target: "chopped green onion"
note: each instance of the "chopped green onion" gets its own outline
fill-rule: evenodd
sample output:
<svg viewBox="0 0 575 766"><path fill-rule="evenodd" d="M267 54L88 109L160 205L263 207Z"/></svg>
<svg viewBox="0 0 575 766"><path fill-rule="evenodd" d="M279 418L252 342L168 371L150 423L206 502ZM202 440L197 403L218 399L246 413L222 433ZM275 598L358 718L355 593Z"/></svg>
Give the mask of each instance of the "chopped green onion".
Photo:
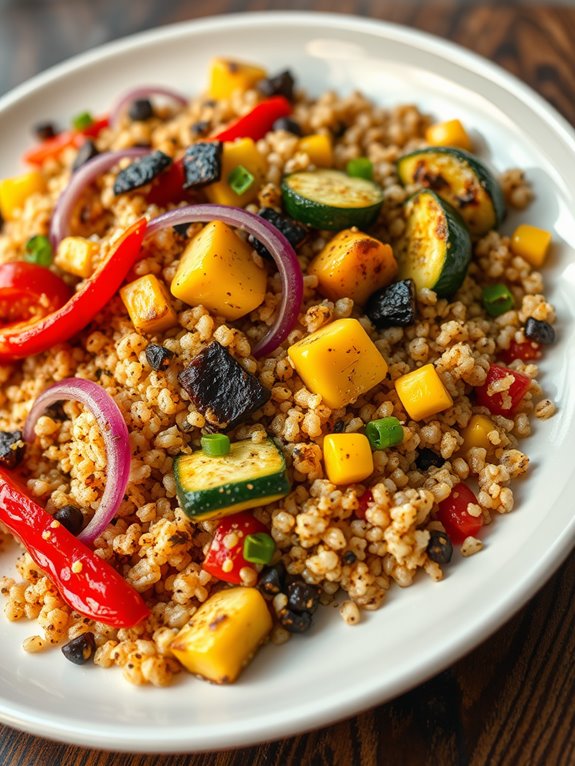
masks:
<svg viewBox="0 0 575 766"><path fill-rule="evenodd" d="M242 165L237 165L228 176L228 183L232 190L239 196L246 192L253 184L255 180L254 176Z"/></svg>
<svg viewBox="0 0 575 766"><path fill-rule="evenodd" d="M72 118L72 125L74 129L79 130L83 130L90 126L94 121L92 114L87 111L79 114Z"/></svg>
<svg viewBox="0 0 575 766"><path fill-rule="evenodd" d="M346 170L348 176L362 178L368 180L373 180L373 164L367 157L360 157L351 160L347 163Z"/></svg>
<svg viewBox="0 0 575 766"><path fill-rule="evenodd" d="M201 446L206 455L217 457L227 455L230 451L230 439L225 434L217 433L212 434L206 434L201 437Z"/></svg>
<svg viewBox="0 0 575 766"><path fill-rule="evenodd" d="M491 317L496 317L505 313L514 307L514 298L508 287L504 284L495 284L484 287L482 293L482 302L485 309Z"/></svg>
<svg viewBox="0 0 575 766"><path fill-rule="evenodd" d="M403 429L399 421L396 417L391 416L369 422L366 427L366 435L373 450L381 450L398 444L403 441Z"/></svg>
<svg viewBox="0 0 575 766"><path fill-rule="evenodd" d="M273 557L276 546L274 541L270 535L263 532L247 535L244 541L243 552L244 559L249 562L257 564L269 564Z"/></svg>
<svg viewBox="0 0 575 766"><path fill-rule="evenodd" d="M53 251L48 237L41 235L32 236L26 243L25 248L25 260L40 266L47 267L52 263L53 255Z"/></svg>

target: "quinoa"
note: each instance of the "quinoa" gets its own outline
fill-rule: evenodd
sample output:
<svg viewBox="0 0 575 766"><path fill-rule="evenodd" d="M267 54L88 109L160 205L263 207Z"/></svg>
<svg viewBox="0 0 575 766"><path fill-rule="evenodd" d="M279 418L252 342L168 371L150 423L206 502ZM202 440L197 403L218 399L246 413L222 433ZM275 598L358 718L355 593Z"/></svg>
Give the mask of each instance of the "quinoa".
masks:
<svg viewBox="0 0 575 766"><path fill-rule="evenodd" d="M318 279L305 268L334 233L314 231L297 250L304 276L304 298L299 321L286 342L271 355L256 360L252 350L273 320L282 289L277 274L268 269L265 301L247 317L232 323L204 308L173 301L178 324L152 338L170 353L165 369L152 370L145 354L151 338L135 329L118 294L77 337L46 352L0 369L0 430L20 430L35 399L49 384L72 375L98 382L118 404L129 430L132 460L129 484L115 520L95 542L95 554L112 565L145 598L152 616L132 629L116 629L74 613L25 550L17 561L17 573L1 573L0 588L7 620L34 620L33 634L23 643L27 652L40 652L91 631L96 641L95 664L105 668L119 666L130 683L167 686L183 668L169 649L173 637L222 584L201 567L218 521L191 522L179 506L172 464L179 454L198 448L206 420L178 383L178 373L215 340L270 392L269 401L230 432L230 439L264 440L266 432L280 441L293 481L292 491L282 499L253 512L269 529L288 574L318 587L322 604L334 603L342 589L340 613L347 625L359 623L362 611L381 608L389 588L410 586L420 570L437 582L445 569L426 552L431 530L444 529L436 517L438 506L462 480L476 483L477 504L469 505L469 514L487 524L513 508L512 480L528 471L529 459L520 449L520 440L531 433L531 416L547 419L557 411L537 382L537 364L515 360L509 367L531 379L529 391L511 416L493 415L488 448L463 449L463 432L473 415L487 412L473 400L473 388L484 384L490 365L513 343L525 342L522 327L528 316L553 324L556 313L545 297L542 274L511 250L510 238L492 230L474 242L474 256L462 286L450 301L425 288L417 292L417 319L411 326L377 330L351 298L329 300L318 293ZM383 188L384 203L372 235L394 245L405 229L406 189L399 183L395 161L406 152L426 145L425 132L432 119L412 104L382 109L357 92L343 97L331 91L316 99L298 90L292 114L303 132L331 135L335 168L343 170L350 159L366 156L372 163L374 181ZM98 507L107 478L104 440L92 414L76 403L65 402L62 417L47 413L36 422L36 441L28 447L21 467L28 493L52 514L67 505L80 507L88 520ZM343 408L333 409L305 386L287 357L288 346L340 318L356 317L389 365L387 379ZM95 140L98 151L116 150L144 143L174 159L193 141L190 126L206 123L212 131L252 109L259 97L255 89L215 102L200 95L182 110L158 109L149 120L133 122L126 115L115 128L105 128ZM70 224L75 235L99 240L95 266L106 257L116 235L143 216L156 217L164 208L148 204L144 193L114 195L114 172L107 172L86 192ZM335 431L358 434L370 420L395 416L403 425L403 442L374 454L374 474L363 483L339 487L326 478L322 449L324 436ZM47 191L33 194L0 231L0 263L20 260L28 238L46 233L57 198L68 183L76 152L69 148L42 166ZM283 174L314 167L295 135L277 129L256 143L268 166L257 200L246 208L255 213L261 205L281 209L280 184ZM454 402L447 410L418 422L408 417L393 385L400 376L431 362ZM186 242L179 233L167 228L148 241L133 276L155 275L169 289ZM516 306L497 318L487 316L481 302L481 286L491 281L506 282ZM522 169L509 169L501 176L501 187L508 204L522 210L534 196ZM432 449L444 462L423 472L416 465L418 451ZM480 551L484 542L468 535L460 549L464 557ZM287 641L291 635L276 623L270 639L277 645ZM513 377L495 383L493 390L507 396ZM284 593L272 599L276 614L287 606ZM54 271L72 285L77 281L55 267ZM359 508L368 490L372 498L362 513ZM195 224L188 229L188 239L201 229ZM10 537L0 529L0 546Z"/></svg>

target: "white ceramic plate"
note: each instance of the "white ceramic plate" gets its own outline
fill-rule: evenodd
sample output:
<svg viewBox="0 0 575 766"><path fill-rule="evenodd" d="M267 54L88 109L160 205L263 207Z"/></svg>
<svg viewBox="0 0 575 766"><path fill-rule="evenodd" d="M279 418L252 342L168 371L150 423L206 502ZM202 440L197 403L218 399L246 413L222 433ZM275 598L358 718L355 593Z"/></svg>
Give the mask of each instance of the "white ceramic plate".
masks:
<svg viewBox="0 0 575 766"><path fill-rule="evenodd" d="M575 243L575 143L573 131L551 107L523 84L481 58L438 39L395 26L338 15L267 13L217 18L170 27L102 47L39 76L0 101L0 177L19 170L17 157L29 142L28 126L44 118L65 118L82 110L105 111L122 90L141 83L164 83L194 94L204 87L209 59L219 53L264 63L271 71L290 67L308 90L317 94L330 87L343 94L359 88L381 103L414 102L440 118L459 117L475 130L484 154L498 169L521 165L535 185L538 198L525 214L510 216L504 227L508 232L521 219L554 231L555 246L545 277L559 316L559 342L543 363L543 385L561 409L554 419L537 425L526 447L533 461L530 476L517 490L517 510L495 523L485 536L486 547L481 554L455 563L439 585L424 578L406 591L394 588L384 608L353 628L345 626L335 611L326 609L309 635L296 638L283 648L266 647L236 685L226 688L211 686L186 675L171 689L135 688L123 681L120 672L78 667L66 662L58 651L45 655L26 655L20 641L34 632L34 625L0 624L0 720L17 728L64 741L116 750L160 752L218 749L286 736L328 723L393 697L441 670L492 633L539 588L572 548L575 528L572 509L575 385L575 266L572 262ZM14 551L0 555L0 573L10 573Z"/></svg>

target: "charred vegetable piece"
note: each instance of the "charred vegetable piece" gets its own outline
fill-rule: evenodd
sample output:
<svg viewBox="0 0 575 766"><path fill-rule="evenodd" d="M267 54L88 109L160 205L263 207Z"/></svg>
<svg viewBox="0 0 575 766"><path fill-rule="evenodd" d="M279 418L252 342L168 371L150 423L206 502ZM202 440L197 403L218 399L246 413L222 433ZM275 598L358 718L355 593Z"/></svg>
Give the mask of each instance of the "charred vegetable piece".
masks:
<svg viewBox="0 0 575 766"><path fill-rule="evenodd" d="M117 174L113 189L115 195L122 194L143 187L152 181L164 170L172 164L172 159L167 155L159 150L135 160Z"/></svg>
<svg viewBox="0 0 575 766"><path fill-rule="evenodd" d="M437 530L430 530L430 538L427 547L427 553L430 559L435 562L441 564L449 563L452 557L453 547L448 535L444 532Z"/></svg>
<svg viewBox="0 0 575 766"><path fill-rule="evenodd" d="M415 462L417 467L421 471L426 471L432 467L440 467L444 465L445 461L440 455L429 448L422 448L419 452Z"/></svg>
<svg viewBox="0 0 575 766"><path fill-rule="evenodd" d="M184 157L183 162L185 177L184 188L197 187L201 187L220 180L222 171L222 163L223 143L218 141L210 142L199 142L187 148Z"/></svg>
<svg viewBox="0 0 575 766"><path fill-rule="evenodd" d="M263 96L268 97L279 95L283 96L289 100L293 100L294 96L294 87L295 81L289 69L272 76L263 79L258 83L257 88Z"/></svg>
<svg viewBox="0 0 575 766"><path fill-rule="evenodd" d="M286 577L286 569L283 562L279 561L278 563L270 567L264 569L260 577L257 588L265 595L273 597L283 591L285 587Z"/></svg>
<svg viewBox="0 0 575 766"><path fill-rule="evenodd" d="M253 374L246 372L222 345L215 341L194 358L188 367L183 370L178 377L180 384L188 394L196 407L206 417L209 422L219 426L231 428L241 420L264 405L270 397L270 393Z"/></svg>
<svg viewBox="0 0 575 766"><path fill-rule="evenodd" d="M44 141L48 139L53 138L60 132L54 122L48 121L44 121L36 124L33 128L33 132L38 141Z"/></svg>
<svg viewBox="0 0 575 766"><path fill-rule="evenodd" d="M260 443L255 443L249 439L231 443L229 454L222 456L207 455L204 451L197 451L189 455L182 455L175 459L174 472L178 496L181 507L188 516L196 520L226 516L250 508L266 505L286 495L290 488L285 461L282 453L270 439Z"/></svg>
<svg viewBox="0 0 575 766"><path fill-rule="evenodd" d="M53 514L53 518L57 521L71 533L76 536L81 532L84 524L84 517L80 508L73 505L65 505Z"/></svg>
<svg viewBox="0 0 575 766"><path fill-rule="evenodd" d="M311 627L312 621L312 615L308 612L303 612L299 613L287 608L283 608L278 615L279 622L281 626L291 633L302 633L307 631Z"/></svg>
<svg viewBox="0 0 575 766"><path fill-rule="evenodd" d="M471 241L467 227L458 212L431 190L422 190L413 196L407 203L407 216L405 232L396 251L399 267L399 274L403 279L411 278L419 290L426 288L434 290L439 297L449 297L457 291L465 278L472 254Z"/></svg>
<svg viewBox="0 0 575 766"><path fill-rule="evenodd" d="M276 212L273 208L265 207L258 210L258 215L276 227L286 238L295 250L304 241L308 233L307 227L293 219ZM272 260L272 257L267 249L261 242L251 235L249 235L248 240L249 245L255 249L262 257Z"/></svg>
<svg viewBox="0 0 575 766"><path fill-rule="evenodd" d="M152 104L150 100L146 98L141 98L133 101L129 106L128 113L130 120L135 121L145 121L154 116L154 112Z"/></svg>
<svg viewBox="0 0 575 766"><path fill-rule="evenodd" d="M287 117L283 117L278 119L273 123L272 130L277 131L285 131L297 136L302 136L302 129L298 122L291 118Z"/></svg>
<svg viewBox="0 0 575 766"><path fill-rule="evenodd" d="M157 371L164 370L168 368L171 360L174 356L174 352L171 351L163 346L156 344L149 344L145 351L146 359L151 368Z"/></svg>
<svg viewBox="0 0 575 766"><path fill-rule="evenodd" d="M79 148L75 159L72 166L72 172L76 171L90 160L99 154L99 152L94 141L88 138Z"/></svg>
<svg viewBox="0 0 575 766"><path fill-rule="evenodd" d="M555 343L556 335L553 326L546 321L538 320L532 317L529 317L526 322L524 329L525 336L530 340L543 345L549 345Z"/></svg>
<svg viewBox="0 0 575 766"><path fill-rule="evenodd" d="M303 581L292 582L288 587L288 608L293 611L298 613L302 613L306 612L313 615L319 606L319 591L318 587L309 584Z"/></svg>
<svg viewBox="0 0 575 766"><path fill-rule="evenodd" d="M18 430L12 432L0 431L0 464L3 468L12 469L18 466L23 459L25 448L25 444L22 438L22 432Z"/></svg>
<svg viewBox="0 0 575 766"><path fill-rule="evenodd" d="M398 326L408 326L414 323L416 318L416 305L415 286L412 279L406 279L394 283L373 293L368 300L365 309L365 313L374 325L380 329Z"/></svg>
<svg viewBox="0 0 575 766"><path fill-rule="evenodd" d="M94 655L96 648L95 638L94 634L90 632L86 632L74 638L62 647L61 650L66 659L77 665L82 665L88 662Z"/></svg>
<svg viewBox="0 0 575 766"><path fill-rule="evenodd" d="M503 220L506 211L504 198L501 186L484 164L476 157L465 150L448 147L430 147L406 154L398 160L397 167L401 182L405 185L414 185L432 190L458 210L473 235L480 235L494 228Z"/></svg>

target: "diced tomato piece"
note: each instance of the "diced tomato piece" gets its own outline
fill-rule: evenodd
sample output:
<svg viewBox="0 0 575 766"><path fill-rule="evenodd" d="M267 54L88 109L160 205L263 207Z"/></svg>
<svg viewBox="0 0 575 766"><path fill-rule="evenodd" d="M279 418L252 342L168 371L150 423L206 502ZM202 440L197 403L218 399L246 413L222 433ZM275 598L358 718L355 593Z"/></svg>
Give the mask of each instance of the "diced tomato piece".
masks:
<svg viewBox="0 0 575 766"><path fill-rule="evenodd" d="M439 503L439 509L437 513L437 518L443 525L449 537L453 543L460 544L469 536L476 536L484 524L482 516L475 517L468 513L467 508L470 503L477 504L477 500L473 492L462 482L453 487L450 495L444 500Z"/></svg>
<svg viewBox="0 0 575 766"><path fill-rule="evenodd" d="M491 365L488 371L485 383L475 389L477 403L488 408L492 414L507 416L513 413L518 406L530 387L531 379L522 373L497 365ZM508 389L503 392L492 392L491 387L498 381L508 376L512 376L513 381Z"/></svg>
<svg viewBox="0 0 575 766"><path fill-rule="evenodd" d="M358 507L355 512L356 517L360 519L365 519L366 513L368 506L374 500L373 495L370 490L366 490L358 499Z"/></svg>
<svg viewBox="0 0 575 766"><path fill-rule="evenodd" d="M500 354L502 361L508 364L517 359L527 362L540 359L542 355L539 344L529 340L519 343L514 340L512 340L509 348Z"/></svg>
<svg viewBox="0 0 575 766"><path fill-rule="evenodd" d="M249 535L263 532L269 534L267 527L250 513L242 512L222 519L215 532L211 546L202 565L203 569L219 579L228 583L239 584L244 583L239 572L245 567L255 570L255 566L244 558L243 551L245 538Z"/></svg>

